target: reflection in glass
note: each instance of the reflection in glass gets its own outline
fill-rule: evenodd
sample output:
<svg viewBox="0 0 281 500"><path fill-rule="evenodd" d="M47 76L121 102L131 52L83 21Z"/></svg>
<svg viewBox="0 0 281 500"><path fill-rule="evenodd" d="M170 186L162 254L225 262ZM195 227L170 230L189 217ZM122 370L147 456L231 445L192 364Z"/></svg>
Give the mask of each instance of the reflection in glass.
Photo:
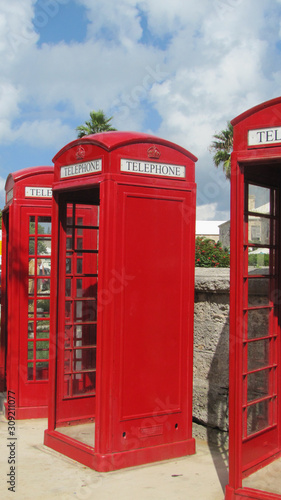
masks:
<svg viewBox="0 0 281 500"><path fill-rule="evenodd" d="M66 297L70 297L71 295L71 279L66 279L65 282L65 295Z"/></svg>
<svg viewBox="0 0 281 500"><path fill-rule="evenodd" d="M29 255L35 255L35 239L34 237L30 237L29 240Z"/></svg>
<svg viewBox="0 0 281 500"><path fill-rule="evenodd" d="M36 380L47 380L48 378L48 367L49 363L47 362L37 362L36 365Z"/></svg>
<svg viewBox="0 0 281 500"><path fill-rule="evenodd" d="M265 217L259 216L252 216L252 215L248 217L248 240L249 244L254 243L264 245L270 245L270 219Z"/></svg>
<svg viewBox="0 0 281 500"><path fill-rule="evenodd" d="M34 279L29 279L28 282L28 294L30 295L34 295Z"/></svg>
<svg viewBox="0 0 281 500"><path fill-rule="evenodd" d="M28 303L28 315L29 317L33 317L34 315L34 300L30 300L29 298Z"/></svg>
<svg viewBox="0 0 281 500"><path fill-rule="evenodd" d="M49 320L41 320L37 321L36 333L36 337L39 338L49 338L50 323Z"/></svg>
<svg viewBox="0 0 281 500"><path fill-rule="evenodd" d="M49 355L49 342L47 341L39 341L37 342L36 343L36 359L48 359Z"/></svg>
<svg viewBox="0 0 281 500"><path fill-rule="evenodd" d="M257 309L253 310L248 310L248 339L253 339L255 338L268 336L270 334L269 329L269 321L270 309Z"/></svg>
<svg viewBox="0 0 281 500"><path fill-rule="evenodd" d="M267 366L269 363L269 357L270 339L265 339L263 340L259 340L248 343L248 371L250 371Z"/></svg>
<svg viewBox="0 0 281 500"><path fill-rule="evenodd" d="M270 256L268 248L248 248L248 271L249 275L270 275ZM272 258L274 255L273 249L271 250Z"/></svg>
<svg viewBox="0 0 281 500"><path fill-rule="evenodd" d="M51 238L39 238L38 236L37 241L37 254L40 255L51 255Z"/></svg>
<svg viewBox="0 0 281 500"><path fill-rule="evenodd" d="M28 321L28 338L33 339L34 337L34 321Z"/></svg>
<svg viewBox="0 0 281 500"><path fill-rule="evenodd" d="M258 399L266 397L269 393L269 378L270 370L264 370L249 374L247 377L247 398L248 402Z"/></svg>
<svg viewBox="0 0 281 500"><path fill-rule="evenodd" d="M257 306L268 305L270 298L270 283L269 279L265 277L263 278L250 278L249 276L248 283L248 307Z"/></svg>
<svg viewBox="0 0 281 500"><path fill-rule="evenodd" d="M72 269L71 262L71 258L69 257L70 258L66 258L66 274L70 274L71 272L71 267Z"/></svg>
<svg viewBox="0 0 281 500"><path fill-rule="evenodd" d="M29 234L35 234L35 216L30 216L29 219Z"/></svg>
<svg viewBox="0 0 281 500"><path fill-rule="evenodd" d="M264 429L270 425L269 412L269 401L267 400L251 405L247 410L247 435L251 435L259 431Z"/></svg>
<svg viewBox="0 0 281 500"><path fill-rule="evenodd" d="M50 278L41 278L37 280L37 294L40 295L44 294L49 295L50 293Z"/></svg>
<svg viewBox="0 0 281 500"><path fill-rule="evenodd" d="M46 317L50 315L50 300L48 299L38 299L37 302L37 317Z"/></svg>
<svg viewBox="0 0 281 500"><path fill-rule="evenodd" d="M46 217L38 216L38 229L37 227L38 234L51 234L51 217Z"/></svg>
<svg viewBox="0 0 281 500"><path fill-rule="evenodd" d="M270 188L267 188L251 184L249 184L248 199L248 210L251 212L256 212L264 214L270 214L272 211L270 205Z"/></svg>
<svg viewBox="0 0 281 500"><path fill-rule="evenodd" d="M28 359L33 359L33 343L34 342L30 341L28 343Z"/></svg>
<svg viewBox="0 0 281 500"><path fill-rule="evenodd" d="M33 380L33 362L29 362L28 364L27 371L27 379L29 380Z"/></svg>

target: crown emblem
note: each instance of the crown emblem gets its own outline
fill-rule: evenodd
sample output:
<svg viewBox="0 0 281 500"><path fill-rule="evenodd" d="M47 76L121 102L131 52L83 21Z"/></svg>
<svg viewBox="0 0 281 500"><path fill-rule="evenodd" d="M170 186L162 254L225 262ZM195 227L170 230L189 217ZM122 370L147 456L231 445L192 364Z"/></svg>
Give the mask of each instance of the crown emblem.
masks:
<svg viewBox="0 0 281 500"><path fill-rule="evenodd" d="M76 155L76 159L79 160L83 159L85 156L85 150L81 145L77 148Z"/></svg>
<svg viewBox="0 0 281 500"><path fill-rule="evenodd" d="M148 157L153 158L159 159L157 158L159 158L161 154L159 150L157 149L155 145L151 146L147 151Z"/></svg>

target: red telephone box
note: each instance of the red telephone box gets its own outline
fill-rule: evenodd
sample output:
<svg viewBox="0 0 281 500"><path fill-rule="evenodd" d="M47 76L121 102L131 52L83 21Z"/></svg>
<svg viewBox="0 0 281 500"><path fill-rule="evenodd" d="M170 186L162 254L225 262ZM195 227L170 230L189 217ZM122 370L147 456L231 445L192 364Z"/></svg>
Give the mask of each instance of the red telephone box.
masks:
<svg viewBox="0 0 281 500"><path fill-rule="evenodd" d="M53 216L54 232L57 237L53 239L52 309L51 342L54 355L51 360L51 382L48 429L45 433L45 444L96 470L106 471L195 453L195 443L192 437L192 365L193 331L195 218L194 156L179 146L153 136L130 132L108 132L82 138L65 146L54 158L55 167Z"/></svg>
<svg viewBox="0 0 281 500"><path fill-rule="evenodd" d="M281 462L271 463L281 456L281 357L280 340L281 318L280 300L281 270L280 210L281 180L281 97L252 108L236 118L231 122L234 128L234 144L231 166L231 280L230 295L230 348L229 471L229 484L226 489L226 500L243 499L281 499L280 477L281 471ZM266 484L264 473L268 479Z"/></svg>
<svg viewBox="0 0 281 500"><path fill-rule="evenodd" d="M14 397L17 419L47 417L47 400L49 357L50 295L51 245L51 218L53 166L24 169L8 175L6 183L6 204L3 211L2 232L2 291L0 380L2 390L7 389L7 395Z"/></svg>

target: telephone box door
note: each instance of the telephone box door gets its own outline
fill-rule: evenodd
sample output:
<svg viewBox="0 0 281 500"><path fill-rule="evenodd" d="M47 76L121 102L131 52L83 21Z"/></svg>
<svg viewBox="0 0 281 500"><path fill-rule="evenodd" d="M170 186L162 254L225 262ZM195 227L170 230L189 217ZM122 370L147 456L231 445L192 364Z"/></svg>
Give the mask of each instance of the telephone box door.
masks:
<svg viewBox="0 0 281 500"><path fill-rule="evenodd" d="M20 361L19 378L19 406L42 406L47 405L47 395L46 386L48 382L49 360L50 301L51 244L51 224L50 209L44 208L37 209L35 216L32 207L21 207L21 219L23 239L21 243L22 247L21 256L26 261L22 265L24 289L20 297L20 307L21 313L20 330L25 330L20 332L20 350L19 357Z"/></svg>
<svg viewBox="0 0 281 500"><path fill-rule="evenodd" d="M242 405L243 434L242 455L242 470L247 470L271 456L279 451L280 421L280 383L278 378L280 357L280 323L279 270L280 265L279 232L279 190L274 185L251 182L245 173L244 194L244 252L243 259L244 263L243 284L243 361L242 382L243 386Z"/></svg>
<svg viewBox="0 0 281 500"><path fill-rule="evenodd" d="M75 201L70 201L60 204L60 240L58 306L58 332L57 361L58 365L57 380L57 393L56 416L57 426L67 421L71 421L92 418L95 412L96 370L96 339L97 317L98 244L99 222L99 207L95 205L86 205Z"/></svg>

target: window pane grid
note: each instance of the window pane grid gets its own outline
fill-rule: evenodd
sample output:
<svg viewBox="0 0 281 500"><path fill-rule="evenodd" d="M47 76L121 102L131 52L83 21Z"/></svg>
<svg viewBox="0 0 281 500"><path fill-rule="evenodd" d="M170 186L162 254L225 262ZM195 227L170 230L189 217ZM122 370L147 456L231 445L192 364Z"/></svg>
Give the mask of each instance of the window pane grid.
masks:
<svg viewBox="0 0 281 500"><path fill-rule="evenodd" d="M49 352L50 305L50 282L51 260L51 217L37 216L29 216L29 248L28 271L28 352L27 377L29 381L48 380Z"/></svg>
<svg viewBox="0 0 281 500"><path fill-rule="evenodd" d="M68 210L73 216L68 218L67 226L66 281L65 309L67 314L65 318L69 336L65 343L64 393L64 397L87 396L95 393L96 351L97 299L97 279L98 275L97 264L97 257L89 260L90 255L98 255L98 225L90 225L83 222L86 216L77 217L79 206L68 204Z"/></svg>

